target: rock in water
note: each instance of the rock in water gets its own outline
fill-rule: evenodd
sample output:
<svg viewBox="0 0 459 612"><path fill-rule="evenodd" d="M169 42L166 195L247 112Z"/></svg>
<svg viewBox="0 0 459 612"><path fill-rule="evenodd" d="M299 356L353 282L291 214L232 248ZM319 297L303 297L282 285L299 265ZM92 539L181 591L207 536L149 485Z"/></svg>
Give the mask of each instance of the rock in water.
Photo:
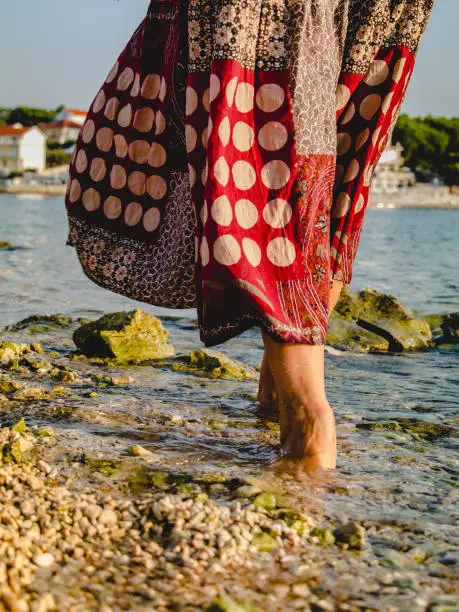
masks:
<svg viewBox="0 0 459 612"><path fill-rule="evenodd" d="M444 340L459 342L459 313L453 313L446 316L441 325L442 330L444 335Z"/></svg>
<svg viewBox="0 0 459 612"><path fill-rule="evenodd" d="M333 312L328 325L327 343L334 346L360 352L381 352L389 350L389 341L376 334L366 330L359 326L356 321L347 319L335 312Z"/></svg>
<svg viewBox="0 0 459 612"><path fill-rule="evenodd" d="M346 544L350 549L362 550L364 548L365 540L365 528L358 523L352 521L338 527L333 533L337 542L342 544Z"/></svg>
<svg viewBox="0 0 459 612"><path fill-rule="evenodd" d="M7 249L12 248L12 244L10 242L6 241L4 241L0 240L0 249Z"/></svg>
<svg viewBox="0 0 459 612"><path fill-rule="evenodd" d="M83 325L74 332L73 339L77 347L88 357L99 357L116 359L120 363L139 362L167 358L174 354L173 346L167 344L168 333L159 319L140 309L131 311L107 314L95 321Z"/></svg>
<svg viewBox="0 0 459 612"><path fill-rule="evenodd" d="M208 349L199 349L184 357L179 359L172 367L176 370L187 371L215 378L256 378L255 372L240 362L232 359L220 352Z"/></svg>
<svg viewBox="0 0 459 612"><path fill-rule="evenodd" d="M418 318L398 300L392 296L369 289L356 293L346 289L336 307L337 313L349 320L353 320L362 328L388 341L390 350L395 351L424 349L433 346L431 328L425 320Z"/></svg>

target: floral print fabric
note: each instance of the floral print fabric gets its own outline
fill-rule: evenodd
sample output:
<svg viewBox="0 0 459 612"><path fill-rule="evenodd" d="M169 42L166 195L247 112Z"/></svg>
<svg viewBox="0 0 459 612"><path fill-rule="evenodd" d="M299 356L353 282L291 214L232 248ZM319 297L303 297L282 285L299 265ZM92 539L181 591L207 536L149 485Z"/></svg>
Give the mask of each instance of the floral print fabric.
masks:
<svg viewBox="0 0 459 612"><path fill-rule="evenodd" d="M201 337L207 346L221 343L255 324L279 341L321 344L326 338L329 292L332 279L350 282L367 203L372 172L390 135L413 70L415 53L432 6L432 0L174 0L152 1L146 18L120 57L94 101L80 136L72 164L67 199L71 244L75 245L85 272L99 285L149 303L179 308L197 305Z"/></svg>

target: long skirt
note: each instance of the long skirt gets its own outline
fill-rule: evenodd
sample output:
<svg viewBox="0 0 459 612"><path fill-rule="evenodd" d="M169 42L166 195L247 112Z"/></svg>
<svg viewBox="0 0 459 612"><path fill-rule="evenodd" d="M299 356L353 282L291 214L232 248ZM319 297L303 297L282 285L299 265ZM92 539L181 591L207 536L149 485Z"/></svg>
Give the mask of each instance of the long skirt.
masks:
<svg viewBox="0 0 459 612"><path fill-rule="evenodd" d="M434 0L153 0L144 19L109 73L92 104L80 134L71 166L66 204L69 221L69 244L74 245L85 273L100 286L146 303L175 308L198 307L201 340L210 347L257 325L276 341L322 345L326 338L330 286L334 279L349 283L367 205L373 170L389 139L412 73L417 49Z"/></svg>

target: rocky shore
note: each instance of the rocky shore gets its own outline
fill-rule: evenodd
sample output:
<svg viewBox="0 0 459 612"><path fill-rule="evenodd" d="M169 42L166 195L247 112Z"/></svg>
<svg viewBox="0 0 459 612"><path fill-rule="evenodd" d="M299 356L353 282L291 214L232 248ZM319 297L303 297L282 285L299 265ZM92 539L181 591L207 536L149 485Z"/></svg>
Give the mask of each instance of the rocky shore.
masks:
<svg viewBox="0 0 459 612"><path fill-rule="evenodd" d="M458 610L459 537L428 523L372 519L358 511L358 498L351 499L353 510L334 517L319 500L331 495L350 496L352 486L345 481L297 482L249 464L246 470L215 454L203 462L191 452L193 440L205 437L229 449L240 444L253 445L255 452L277 453L278 423L255 415L256 369L212 350L175 351L160 320L138 310L127 313L111 313L93 322L56 315L30 317L2 330L0 341L0 610L43 612L209 610L226 612L296 610L326 611L453 612ZM369 291L344 295L331 328L330 343L338 349L362 352L424 351L457 342L458 315L419 317L390 296ZM357 422L354 430L415 441L419 446L458 436L458 422L433 423L420 418ZM221 418L196 416L193 410L198 388L219 397L227 393L234 380L253 415L250 422L232 412ZM170 412L169 407L133 410L140 391L161 401L166 384L185 398L181 413ZM141 421L136 442L122 443L123 433L133 429L136 419ZM177 445L188 458L180 461L174 449ZM449 511L453 521L455 497L451 497ZM400 457L400 469L408 458ZM97 443L91 432L99 431Z"/></svg>

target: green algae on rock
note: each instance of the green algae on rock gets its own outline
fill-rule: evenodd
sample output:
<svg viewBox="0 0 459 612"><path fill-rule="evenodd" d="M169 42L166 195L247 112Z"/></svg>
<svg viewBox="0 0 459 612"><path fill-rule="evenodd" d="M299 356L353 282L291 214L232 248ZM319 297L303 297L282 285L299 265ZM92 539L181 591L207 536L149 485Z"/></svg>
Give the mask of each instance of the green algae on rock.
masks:
<svg viewBox="0 0 459 612"><path fill-rule="evenodd" d="M358 523L352 521L340 526L334 530L333 534L337 543L344 544L350 549L362 550L364 548L365 540L365 530L363 526Z"/></svg>
<svg viewBox="0 0 459 612"><path fill-rule="evenodd" d="M113 359L120 363L138 363L170 357L174 352L173 346L167 344L168 333L159 319L140 309L136 309L132 311L107 314L97 320L83 325L74 332L73 339L77 347L88 357L97 357Z"/></svg>
<svg viewBox="0 0 459 612"><path fill-rule="evenodd" d="M52 398L52 393L46 390L40 388L30 387L15 392L11 397L12 400L19 401L27 402L36 401L50 401Z"/></svg>
<svg viewBox="0 0 459 612"><path fill-rule="evenodd" d="M8 375L0 375L0 394L8 394L13 393L21 388L21 385L15 381Z"/></svg>
<svg viewBox="0 0 459 612"><path fill-rule="evenodd" d="M105 458L91 457L85 454L83 454L81 458L81 463L86 465L90 468L97 472L101 473L107 476L110 476L116 473L116 472L120 467L120 463L110 459Z"/></svg>
<svg viewBox="0 0 459 612"><path fill-rule="evenodd" d="M21 419L12 425L11 425L10 429L18 433L22 433L26 431L27 429L27 425L23 417Z"/></svg>
<svg viewBox="0 0 459 612"><path fill-rule="evenodd" d="M364 429L374 431L388 431L405 433L419 440L424 440L433 441L439 438L448 437L459 437L459 433L458 429L452 426L424 421L418 419L412 418L397 417L389 421L366 423L359 423L355 426L360 429Z"/></svg>
<svg viewBox="0 0 459 612"><path fill-rule="evenodd" d="M246 604L241 604L236 601L223 592L222 595L214 600L207 609L208 612L258 612L255 608Z"/></svg>
<svg viewBox="0 0 459 612"><path fill-rule="evenodd" d="M270 493L265 492L260 494L252 501L253 505L258 507L263 508L268 511L276 510L277 505L277 501L275 495Z"/></svg>
<svg viewBox="0 0 459 612"><path fill-rule="evenodd" d="M16 361L17 363L20 358L24 353L31 352L31 348L29 345L21 343L16 343L5 341L0 341L0 365L3 365L7 367L11 367L12 363Z"/></svg>
<svg viewBox="0 0 459 612"><path fill-rule="evenodd" d="M187 371L199 375L214 378L244 379L249 378L253 379L257 378L256 372L241 362L231 359L224 354L220 352L209 349L198 349L186 356L182 357L178 357L172 365L172 370Z"/></svg>
<svg viewBox="0 0 459 612"><path fill-rule="evenodd" d="M70 317L58 314L48 315L33 315L6 327L5 331L16 332L27 329L30 334L47 332L53 329L66 329L77 323L81 325L90 322L90 320L86 318L78 318Z"/></svg>
<svg viewBox="0 0 459 612"><path fill-rule="evenodd" d="M428 348L433 346L431 329L427 321L415 317L414 313L393 296L381 293L375 290L369 289L356 293L346 288L343 293L336 307L336 313L346 319L355 321L358 326L388 341L390 351L417 350Z"/></svg>
<svg viewBox="0 0 459 612"><path fill-rule="evenodd" d="M318 538L320 544L325 546L326 545L331 545L335 543L336 539L331 529L324 527L317 526L311 530L309 534L310 536Z"/></svg>
<svg viewBox="0 0 459 612"><path fill-rule="evenodd" d="M257 548L259 552L268 552L273 549L278 548L278 544L274 538L266 532L262 532L262 533L256 536L252 541L252 545Z"/></svg>

